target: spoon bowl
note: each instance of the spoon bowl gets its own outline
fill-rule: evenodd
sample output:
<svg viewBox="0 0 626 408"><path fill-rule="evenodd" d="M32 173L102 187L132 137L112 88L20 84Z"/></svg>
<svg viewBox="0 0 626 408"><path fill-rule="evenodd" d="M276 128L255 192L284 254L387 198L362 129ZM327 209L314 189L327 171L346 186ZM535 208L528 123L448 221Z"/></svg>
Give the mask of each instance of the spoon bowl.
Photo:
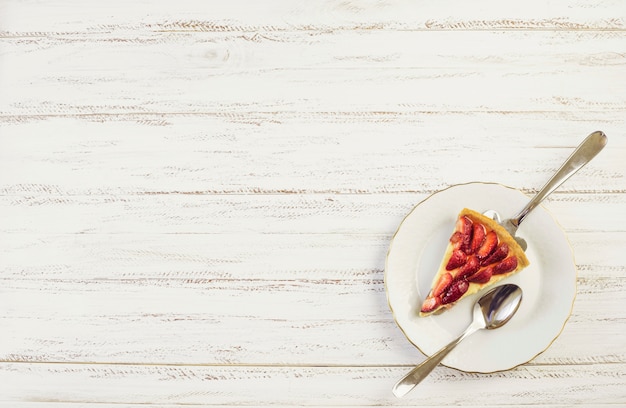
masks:
<svg viewBox="0 0 626 408"><path fill-rule="evenodd" d="M520 305L522 297L522 289L518 286L514 284L507 284L497 287L489 291L478 300L474 306L473 313L476 315L479 311L484 319L484 329L490 330L498 328L507 323L513 317Z"/></svg>
<svg viewBox="0 0 626 408"><path fill-rule="evenodd" d="M518 309L522 299L522 289L518 286L514 284L505 284L494 288L485 293L473 306L473 318L472 322L461 335L413 369L394 385L392 391L396 397L400 398L404 396L423 380L463 339L479 330L483 329L492 330L501 327L511 319Z"/></svg>

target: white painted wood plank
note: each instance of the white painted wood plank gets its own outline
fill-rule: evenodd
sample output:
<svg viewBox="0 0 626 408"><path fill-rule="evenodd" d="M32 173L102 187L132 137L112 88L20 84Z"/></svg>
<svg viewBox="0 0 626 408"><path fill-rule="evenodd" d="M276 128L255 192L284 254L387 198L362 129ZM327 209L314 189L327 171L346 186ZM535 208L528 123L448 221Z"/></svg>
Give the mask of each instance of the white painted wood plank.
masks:
<svg viewBox="0 0 626 408"><path fill-rule="evenodd" d="M3 234L0 248L3 277L7 279L25 277L56 280L131 279L155 279L165 281L169 279L291 279L359 279L370 280L382 270L392 231L385 235L367 234L274 234L252 233L224 234ZM605 276L620 277L620 267L624 266L620 248L624 247L626 237L623 232L601 232L597 233L570 233L568 237L578 264L595 277Z"/></svg>
<svg viewBox="0 0 626 408"><path fill-rule="evenodd" d="M29 33L91 31L108 33L120 24L124 30L203 31L239 31L243 32L297 30L406 30L413 29L458 30L515 29L555 30L623 29L625 12L619 0L596 0L554 1L548 8L543 1L531 0L522 5L503 4L494 0L475 1L471 5L449 0L437 2L396 0L383 3L372 1L328 1L312 3L304 1L273 0L251 3L244 0L230 1L225 4L220 1L183 0L154 3L146 0L133 2L132 6L120 0L103 3L95 1L74 1L56 2L36 1L25 3L15 0L4 0L2 4L3 15L14 17L0 20L5 30Z"/></svg>
<svg viewBox="0 0 626 408"><path fill-rule="evenodd" d="M75 408L77 403L56 401L20 402L12 401L4 403L0 402L0 407L15 408L44 408L48 407L61 408ZM100 403L96 406L100 408L136 408L137 404L120 404L116 403L112 404ZM227 405L217 404L206 404L202 403L196 404L184 404L185 407L204 407L221 408L232 407L232 404ZM179 408L181 404L169 403L167 404L142 404L153 408ZM498 408L503 406L495 401L493 405L464 405L464 407L471 408ZM551 403L541 404L542 407L549 408L561 408L564 406L557 402ZM398 407L414 407L416 403L407 402L412 405L406 405L401 400L392 405ZM443 404L440 400L437 405L429 404L428 408L441 408L448 406ZM527 408L527 405L512 404L507 406L507 408ZM307 405L306 406L312 408L317 408L328 407L329 405ZM266 405L260 405L250 404L245 406L251 408L260 408ZM350 405L354 407L365 407L368 405Z"/></svg>
<svg viewBox="0 0 626 408"><path fill-rule="evenodd" d="M626 63L624 32L474 32L325 32L313 37L305 31L285 34L274 39L254 41L221 33L176 34L158 33L148 38L132 38L111 42L87 35L79 38L37 37L25 45L22 36L0 38L5 53L0 111L3 119L12 121L51 116L112 114L187 113L211 112L243 121L249 112L320 112L340 114L347 111L408 112L494 111L498 112L541 111L574 112L581 110L599 112L624 110L626 81L621 74ZM490 47L466 47L466 41Z"/></svg>
<svg viewBox="0 0 626 408"><path fill-rule="evenodd" d="M389 363L404 364L422 355L410 347L392 321L384 293L383 270L388 237L371 235L305 234L257 234L73 235L13 235L2 244L1 265L3 280L1 295L3 310L0 322L7 332L0 341L1 360L22 361L135 362L271 364L277 362L287 364L382 364ZM575 233L570 235L580 264L578 298L561 343L539 359L541 363L562 364L624 361L623 335L624 328L620 305L625 301L624 265L620 255L624 244L624 233ZM604 342L592 346L600 335Z"/></svg>
<svg viewBox="0 0 626 408"><path fill-rule="evenodd" d="M4 315L0 320L5 332L0 343L1 361L164 364L329 365L375 365L386 364L409 365L419 363L425 357L408 343L394 323L385 302L382 284L370 285L347 282L333 285L295 281L261 282L252 287L239 282L218 282L181 288L175 281L163 287L148 284L126 283L123 289L119 284L96 282L86 284L45 282L41 285L34 304L33 282L17 281L2 290ZM623 334L626 329L619 309L625 301L623 280L603 278L604 287L583 278L579 282L579 291L572 316L558 340L542 354L530 361L528 365L546 365L573 366L580 364L619 363L625 360ZM596 310L607 310L601 316Z"/></svg>
<svg viewBox="0 0 626 408"><path fill-rule="evenodd" d="M127 122L87 123L68 119L7 126L0 135L4 147L0 152L0 194L32 195L169 193L173 192L211 194L254 193L382 193L434 191L456 183L474 181L492 181L527 189L537 189L547 180L588 133L597 128L568 124L568 132L552 137L548 126L539 133L522 128L515 130L515 140L502 140L502 135L508 135L510 120L501 117L489 123L495 127L481 134L485 123L478 117L465 121L460 118L448 118L448 126L456 126L456 131L438 137L436 124L447 120L441 117L427 126L403 127L346 123L308 130L310 124L297 119L287 125L279 124L257 127L248 134L239 125L220 127L226 134L210 127L216 124L212 119L183 120L176 128L143 126ZM605 151L566 185L562 191L579 192L626 192L622 159L626 151L626 140L614 129L614 133ZM472 139L465 138L461 122L473 127ZM551 122L551 128L565 122Z"/></svg>
<svg viewBox="0 0 626 408"><path fill-rule="evenodd" d="M430 196L427 192L387 194L227 194L95 195L64 195L32 192L31 195L0 195L0 232L7 234L118 234L123 233L146 234L198 233L213 234L250 233L270 233L375 234L390 235L414 206ZM626 232L626 222L623 211L626 206L626 194L590 194L571 192L568 182L544 201L543 207L549 211L566 232ZM574 177L592 182L595 177L594 168L581 173ZM528 191L529 198L535 192Z"/></svg>
<svg viewBox="0 0 626 408"><path fill-rule="evenodd" d="M0 402L0 407L15 408L45 408L49 407L58 408L75 408L77 404L72 402L50 401L24 402L11 401L6 403ZM111 404L103 403L96 405L100 408L136 408L137 404L121 404L115 403ZM206 404L202 403L196 404L185 404L185 407L204 407L221 408L232 407L232 404L227 405L217 404ZM153 408L179 408L181 404L169 403L164 404L142 404ZM471 401L468 405L462 405L468 408L498 408L502 407L502 403L494 402L495 405L471 405ZM396 407L409 407L420 406L409 401L408 404L402 401L398 401L392 404ZM558 402L552 402L550 403L542 403L540 407L549 408L561 408L564 406ZM440 400L435 404L428 405L429 408L441 408L450 406L443 404ZM524 404L510 404L506 408L527 408L528 406ZM328 407L329 405L307 405L306 406L312 408L317 408ZM245 406L251 408L260 408L266 405L260 405L250 404ZM354 407L365 407L368 405L350 405Z"/></svg>
<svg viewBox="0 0 626 408"><path fill-rule="evenodd" d="M1 363L0 368L0 380L8 387L1 391L3 401L55 401L76 403L167 404L173 400L180 404L270 405L323 405L327 406L364 405L391 405L399 402L391 393L391 386L405 371L406 367L304 367L142 366L39 364L19 364ZM438 368L421 385L418 391L408 395L400 404L408 406L429 406L441 404L442 399L460 405L474 406L535 404L596 405L624 404L626 400L623 387L625 368L623 364L564 367L523 366L508 372L483 375L462 373L452 369Z"/></svg>
<svg viewBox="0 0 626 408"><path fill-rule="evenodd" d="M529 1L518 6L487 0L466 5L446 0L439 2L263 1L98 2L4 0L0 4L0 328L0 406L158 405L392 405L390 386L409 366L424 359L397 330L387 307L382 280L385 254L391 234L408 209L431 192L455 183L478 180L496 181L534 192L587 133L600 128L609 134L609 148L546 203L567 231L579 265L578 294L571 319L553 346L530 363L511 372L484 376L439 369L420 392L401 404L499 406L626 405L624 366L624 233L626 88L625 9L619 0Z"/></svg>

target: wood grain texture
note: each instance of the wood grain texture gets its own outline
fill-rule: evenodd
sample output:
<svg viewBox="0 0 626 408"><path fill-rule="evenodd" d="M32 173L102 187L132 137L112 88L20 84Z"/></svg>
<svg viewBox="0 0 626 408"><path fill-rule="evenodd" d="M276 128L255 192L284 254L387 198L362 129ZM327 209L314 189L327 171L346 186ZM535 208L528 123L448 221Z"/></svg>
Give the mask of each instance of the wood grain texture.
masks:
<svg viewBox="0 0 626 408"><path fill-rule="evenodd" d="M384 405L398 402L387 386L404 373L407 368L383 367L229 367L213 366L206 367L144 366L2 364L0 374L4 384L15 387L12 396L28 393L34 401L58 400L80 404L103 401L107 402L141 404L164 404L174 400L181 404L206 404L245 405L258 403L260 395L265 395L264 403L280 405ZM429 406L440 403L442 396L461 404L469 402L468 406L480 406L481 401L506 400L512 405L535 404L558 400L560 404L611 404L623 397L624 364L568 367L520 367L503 374L468 374L445 368L439 369L423 383L419 393L410 394L402 403L412 406ZM477 386L488 388L490 393L475 393ZM81 390L72 390L70 384L83 384ZM597 378L597 384L589 385L589 377ZM35 380L28 385L23 378ZM472 401L467 401L467 396L473 393Z"/></svg>
<svg viewBox="0 0 626 408"><path fill-rule="evenodd" d="M626 261L626 179L626 9L620 0L529 1L515 5L492 0L467 3L452 1L261 1L36 1L1 0L0 11L0 406L10 408L237 406L429 406L506 407L626 406ZM384 284L385 258L391 237L407 212L430 194L454 184L481 180L509 185L532 196L587 134L597 129L609 134L609 147L543 203L568 236L578 268L577 294L570 319L553 345L526 364L502 373L476 374L440 367L406 400L396 400L389 389L398 378L425 357L406 340L388 309Z"/></svg>

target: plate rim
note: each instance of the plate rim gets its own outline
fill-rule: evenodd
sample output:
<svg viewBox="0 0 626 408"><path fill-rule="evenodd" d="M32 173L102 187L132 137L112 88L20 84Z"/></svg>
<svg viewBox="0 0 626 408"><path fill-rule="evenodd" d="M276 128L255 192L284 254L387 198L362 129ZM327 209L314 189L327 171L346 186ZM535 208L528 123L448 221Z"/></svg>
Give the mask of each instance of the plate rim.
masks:
<svg viewBox="0 0 626 408"><path fill-rule="evenodd" d="M474 184L483 185L492 185L501 187L515 191L527 196L529 201L532 197L519 189L499 182L471 181L460 183L452 184L431 193L426 197L415 204L412 207L403 217L389 241L388 248L385 257L385 268L383 278L387 304L392 314L394 321L406 339L427 358L431 356L411 340L403 327L399 324L397 316L391 304L387 277L389 272L388 266L389 262L389 258L395 238L405 221L418 207L438 194L459 186L465 186ZM480 371L466 370L448 365L442 362L440 365L463 372L473 374L490 374L508 371L514 369L530 362L550 348L562 333L573 312L574 305L578 294L578 280L579 270L575 258L575 253L567 235L563 227L550 211L541 204L538 205L547 213L558 228L563 234L566 243L569 249L574 270L574 295L571 301L568 313L559 330L551 341L542 349L525 361L518 363L506 368L487 371Z"/></svg>

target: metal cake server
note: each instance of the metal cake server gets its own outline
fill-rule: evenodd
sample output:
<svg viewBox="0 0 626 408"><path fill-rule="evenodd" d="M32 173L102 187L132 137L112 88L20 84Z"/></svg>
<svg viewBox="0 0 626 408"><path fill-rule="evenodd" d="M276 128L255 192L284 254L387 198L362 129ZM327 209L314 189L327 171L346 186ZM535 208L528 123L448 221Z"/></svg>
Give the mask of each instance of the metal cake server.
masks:
<svg viewBox="0 0 626 408"><path fill-rule="evenodd" d="M499 223L513 236L525 252L527 248L527 243L522 237L516 237L516 233L519 226L528 214L559 186L590 161L602 150L607 143L608 139L606 135L601 131L597 131L592 133L579 145L558 170L520 212L510 219L502 220L496 210L487 210L483 214Z"/></svg>

